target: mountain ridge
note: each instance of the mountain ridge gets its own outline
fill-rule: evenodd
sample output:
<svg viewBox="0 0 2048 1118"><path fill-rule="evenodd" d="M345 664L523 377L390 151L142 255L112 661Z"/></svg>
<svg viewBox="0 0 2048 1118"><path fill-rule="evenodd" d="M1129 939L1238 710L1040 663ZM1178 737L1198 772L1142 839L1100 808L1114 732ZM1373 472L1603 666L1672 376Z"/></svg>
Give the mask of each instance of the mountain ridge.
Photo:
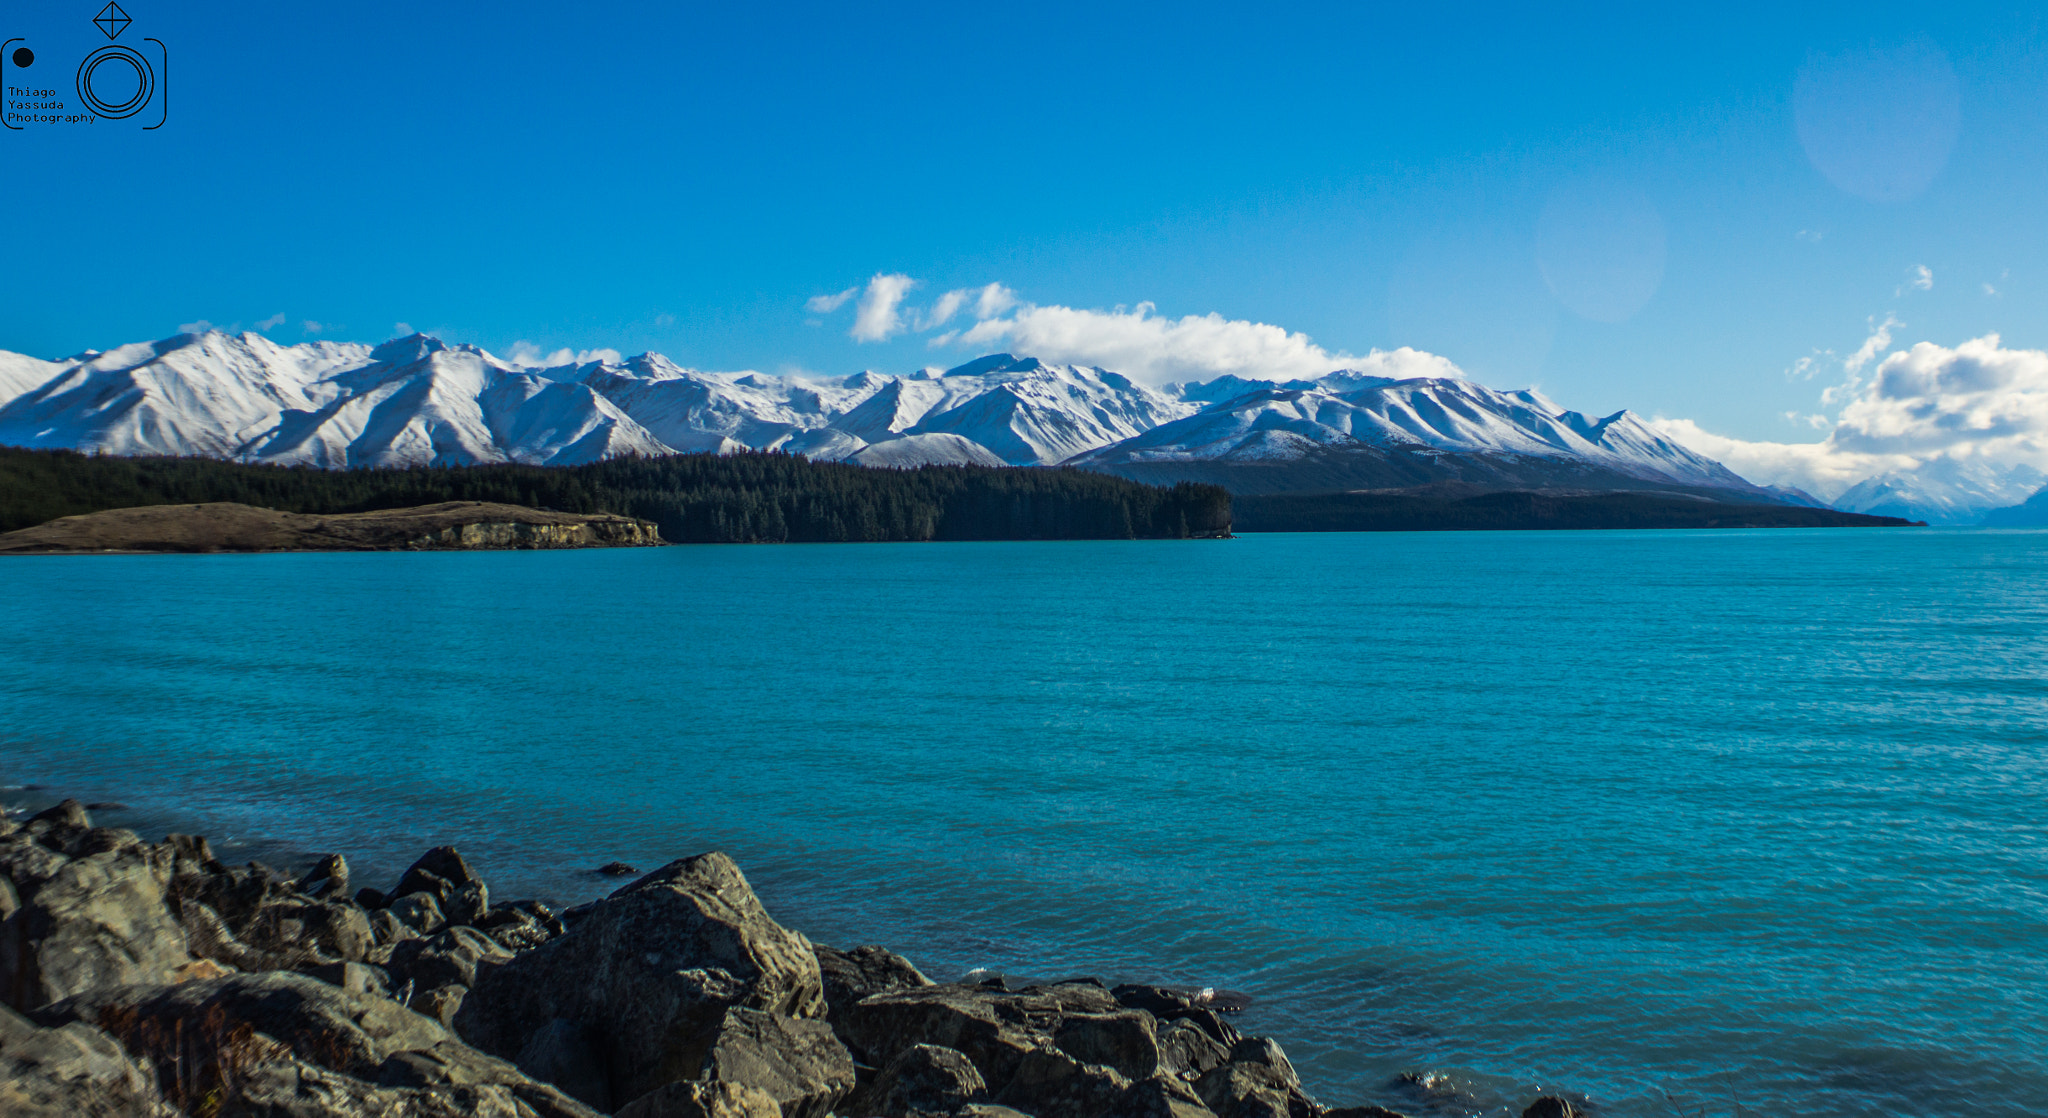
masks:
<svg viewBox="0 0 2048 1118"><path fill-rule="evenodd" d="M694 371L655 353L540 368L507 362L476 346L413 334L374 346L326 341L283 347L258 334L207 331L49 361L0 352L0 444L125 454L199 455L252 463L341 467L513 463L566 466L624 456L770 449L871 466L938 464L1077 466L1145 481L1218 480L1266 492L1463 482L1507 487L1674 488L1780 501L1717 463L1664 438L1626 411L1598 418L1563 409L1532 389L1503 392L1455 376L1396 379L1350 370L1281 383L1236 378L1151 387L1101 367L1046 364L1033 357L991 353L942 372L810 377Z"/></svg>

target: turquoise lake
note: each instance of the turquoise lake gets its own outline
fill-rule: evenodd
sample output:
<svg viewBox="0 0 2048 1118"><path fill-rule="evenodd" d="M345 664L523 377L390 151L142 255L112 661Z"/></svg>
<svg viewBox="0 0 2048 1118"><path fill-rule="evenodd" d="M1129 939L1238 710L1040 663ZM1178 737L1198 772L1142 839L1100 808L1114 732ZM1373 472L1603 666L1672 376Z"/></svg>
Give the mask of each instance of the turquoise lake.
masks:
<svg viewBox="0 0 2048 1118"><path fill-rule="evenodd" d="M1229 541L708 547L534 553L18 558L0 564L0 780L130 804L102 820L148 831L197 828L269 860L344 850L366 883L383 884L426 846L450 841L472 856L499 895L587 900L607 887L585 869L618 858L644 868L714 848L734 854L780 919L825 943L885 943L944 980L981 966L1021 978L1101 977L1225 986L1257 997L1240 1026L1278 1037L1325 1104L1376 1102L1419 1115L1518 1112L1538 1088L1586 1094L1607 1115L1713 1114L2004 1116L2048 1113L2048 532L1834 531L1263 535ZM1435 1102L1396 1081L1401 1072L1437 1073Z"/></svg>

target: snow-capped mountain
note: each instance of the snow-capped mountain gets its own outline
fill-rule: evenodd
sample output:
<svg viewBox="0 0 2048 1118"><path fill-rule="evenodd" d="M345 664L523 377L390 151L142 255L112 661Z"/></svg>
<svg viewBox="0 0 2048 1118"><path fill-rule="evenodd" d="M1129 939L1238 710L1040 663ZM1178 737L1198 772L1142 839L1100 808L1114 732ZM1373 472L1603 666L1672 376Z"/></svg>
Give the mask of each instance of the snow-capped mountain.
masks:
<svg viewBox="0 0 2048 1118"><path fill-rule="evenodd" d="M1188 417L1073 459L1071 463L1146 478L1163 478L1185 470L1247 492L1326 487L1386 488L1446 481L1528 486L1680 486L1741 491L1760 500L1773 499L1726 468L1659 435L1626 411L1598 420L1563 409L1533 390L1502 392L1462 379L1426 378L1395 380L1342 371L1311 381L1271 384L1255 382Z"/></svg>
<svg viewBox="0 0 2048 1118"><path fill-rule="evenodd" d="M254 462L338 467L499 462L570 465L621 455L773 449L875 466L963 463L1025 465L1069 463L1150 480L1216 479L1247 491L1413 485L1452 480L1511 486L1688 487L1773 499L1721 466L1666 440L1625 412L1597 420L1560 408L1534 391L1501 392L1455 378L1392 379L1350 371L1284 384L1233 378L1153 389L1101 368L1050 365L1001 353L942 372L814 378L692 371L656 354L540 369L509 364L478 348L415 335L375 347L327 342L281 347L258 335L207 332L49 361L0 352L0 444L139 454L205 455Z"/></svg>
<svg viewBox="0 0 2048 1118"><path fill-rule="evenodd" d="M1990 512L2020 505L2041 490L2048 477L2029 464L2003 465L1981 462L1963 462L1943 457L1927 461L1910 473L1892 472L1857 483L1834 501L1834 507L1847 511L1927 521L1936 525L1970 525L1980 523Z"/></svg>

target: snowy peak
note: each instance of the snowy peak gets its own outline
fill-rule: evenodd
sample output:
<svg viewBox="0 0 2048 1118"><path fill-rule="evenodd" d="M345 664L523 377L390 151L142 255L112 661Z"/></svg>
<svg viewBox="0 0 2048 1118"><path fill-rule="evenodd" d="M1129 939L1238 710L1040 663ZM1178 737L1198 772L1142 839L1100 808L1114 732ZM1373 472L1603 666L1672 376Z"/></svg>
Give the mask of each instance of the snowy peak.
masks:
<svg viewBox="0 0 2048 1118"><path fill-rule="evenodd" d="M1027 355L990 354L942 371L819 377L695 371L658 354L540 368L509 363L477 347L414 334L372 346L324 342L282 347L259 335L206 332L48 361L0 352L0 443L138 454L206 455L247 461L336 467L503 462L571 464L621 455L770 449L876 465L947 463L1172 467L1176 463L1288 463L1347 453L1504 456L1561 461L1652 480L1747 488L1723 467L1668 442L1624 411L1597 421L1560 408L1534 391L1501 392L1452 376L1394 378L1354 369L1282 384L1231 377L1154 389L1099 367L1049 364Z"/></svg>
<svg viewBox="0 0 2048 1118"><path fill-rule="evenodd" d="M1277 463L1337 453L1440 452L1568 461L1645 481L1748 490L1754 488L1721 465L1667 441L1625 411L1596 421L1560 408L1534 390L1500 392L1464 379L1443 377L1396 379L1341 371L1319 379L1253 387L1211 404L1192 416L1158 426L1143 435L1076 457L1074 464L1109 467L1205 462Z"/></svg>

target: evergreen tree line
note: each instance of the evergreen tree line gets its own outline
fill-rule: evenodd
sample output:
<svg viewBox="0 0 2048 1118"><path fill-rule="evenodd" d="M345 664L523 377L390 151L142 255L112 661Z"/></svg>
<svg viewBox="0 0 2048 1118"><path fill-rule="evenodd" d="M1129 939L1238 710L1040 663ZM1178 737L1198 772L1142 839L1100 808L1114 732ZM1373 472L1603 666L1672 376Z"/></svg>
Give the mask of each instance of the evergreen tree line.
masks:
<svg viewBox="0 0 2048 1118"><path fill-rule="evenodd" d="M816 461L777 452L625 458L565 468L502 464L337 470L242 464L202 458L103 456L66 451L0 448L0 530L11 531L63 516L141 505L229 501L290 512L328 514L408 507L454 500L499 502L578 513L613 513L651 520L669 542L863 542L949 540L1172 538L1225 534L1231 529L1231 495L1219 486L1186 483L1160 488L1075 469L955 466L879 469Z"/></svg>

